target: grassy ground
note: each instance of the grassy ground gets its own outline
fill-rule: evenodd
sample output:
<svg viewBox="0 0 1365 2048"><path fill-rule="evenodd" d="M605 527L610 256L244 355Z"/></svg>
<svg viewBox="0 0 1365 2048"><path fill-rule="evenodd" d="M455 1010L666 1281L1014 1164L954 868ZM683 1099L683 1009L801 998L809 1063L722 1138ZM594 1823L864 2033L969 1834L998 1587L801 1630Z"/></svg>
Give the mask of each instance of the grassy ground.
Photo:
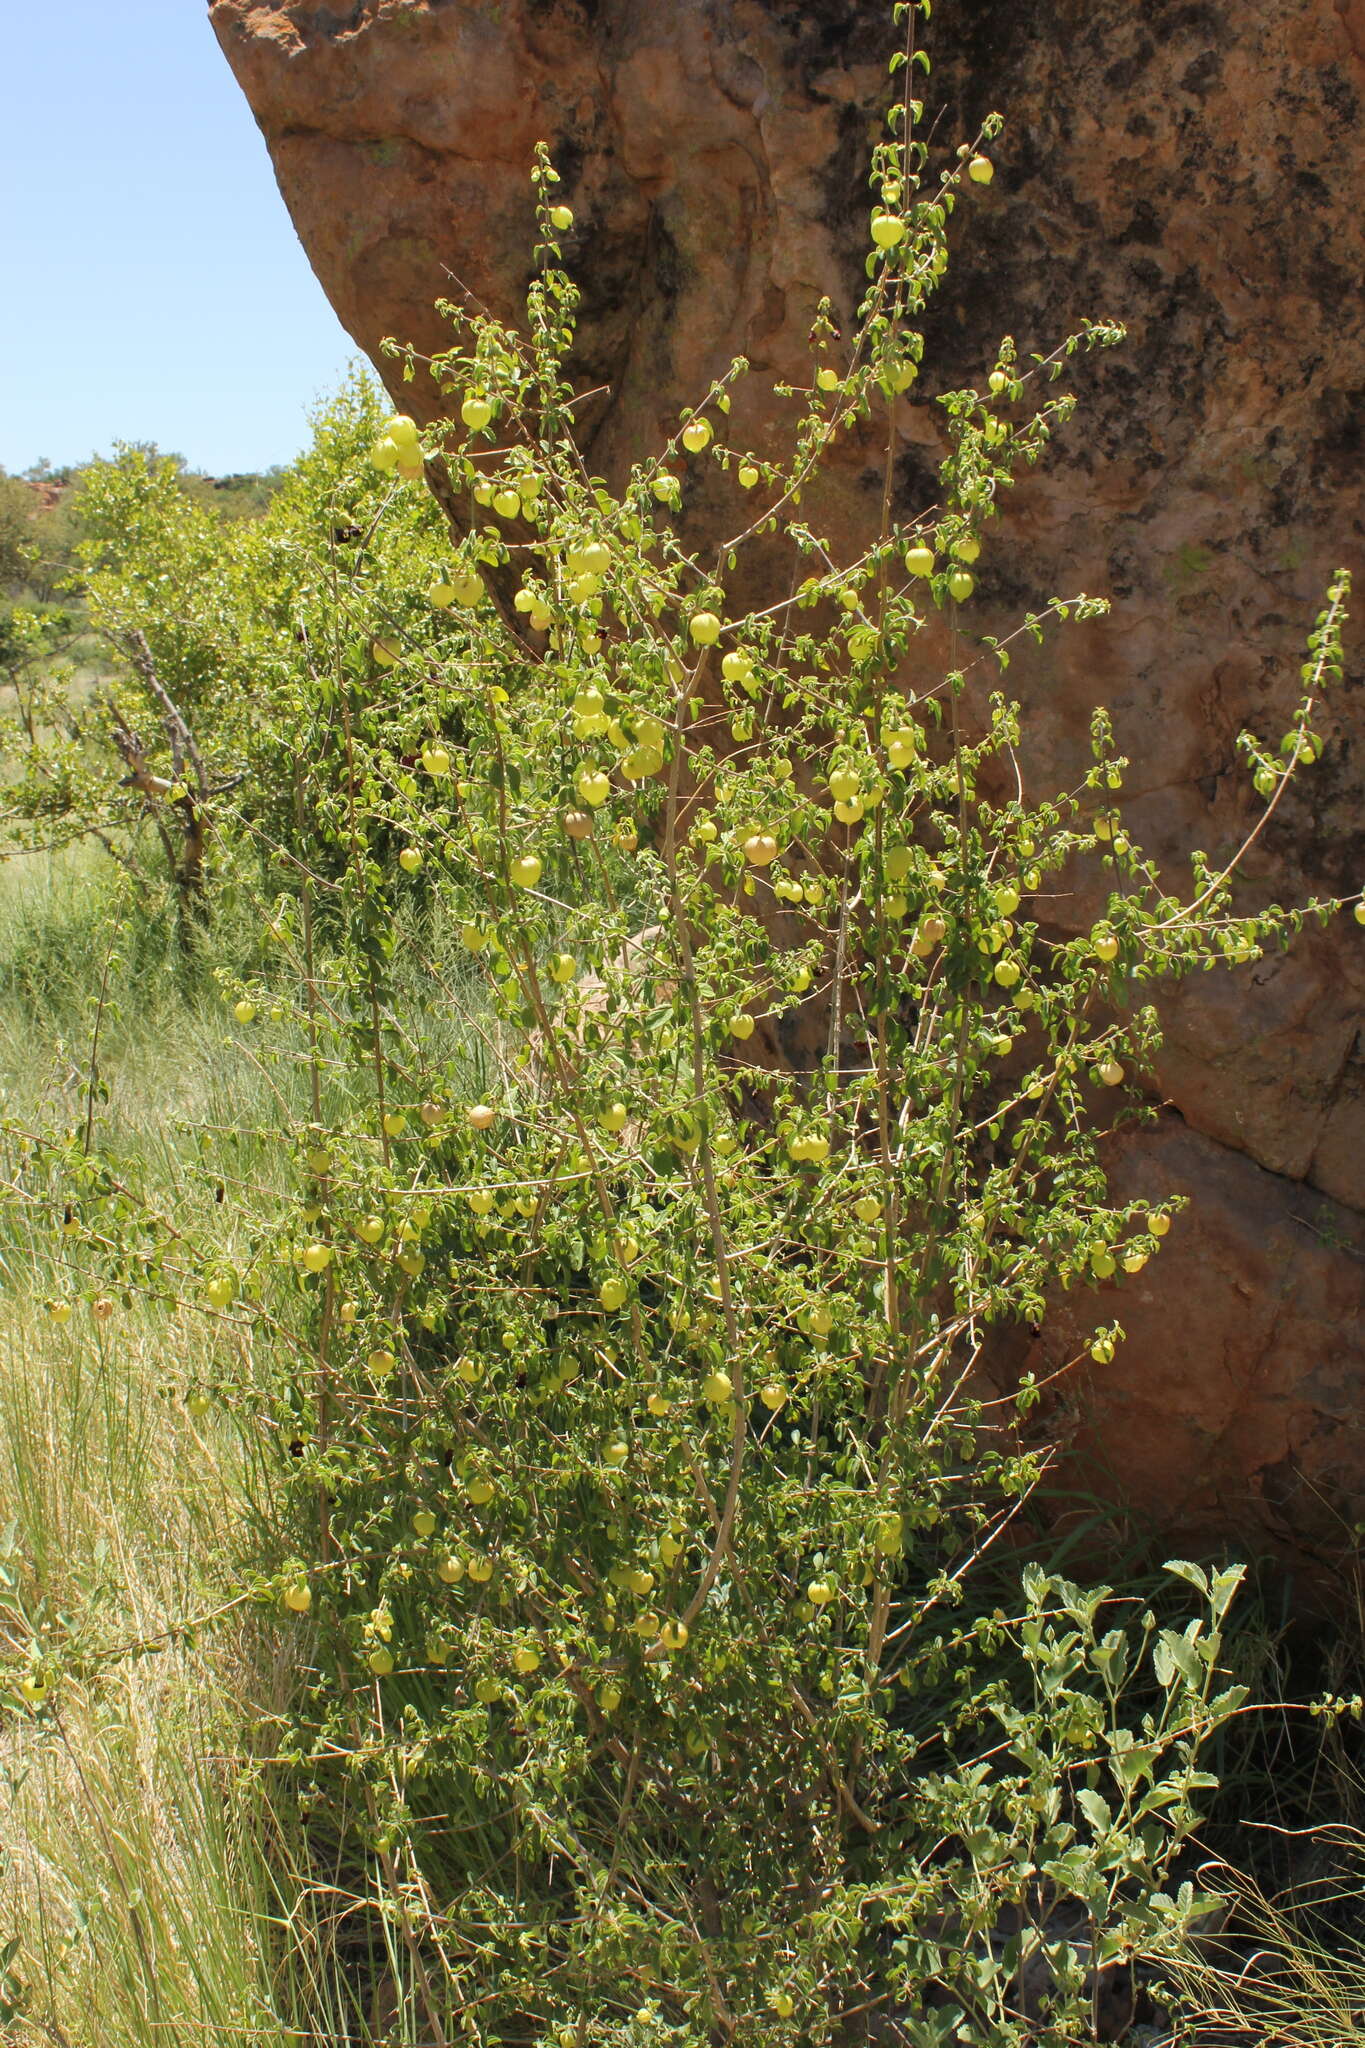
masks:
<svg viewBox="0 0 1365 2048"><path fill-rule="evenodd" d="M82 1309L62 1328L43 1305L62 1290L60 1241L27 1233L21 1219L6 1228L0 1315L0 1633L12 1653L35 1625L79 1640L85 1669L40 1716L7 1699L0 1708L0 1955L9 1947L4 2038L94 2048L284 2040L263 1945L272 1906L259 1846L264 1831L239 1765L249 1732L287 1687L265 1639L239 1607L185 1638L171 1633L222 1605L235 1563L256 1543L259 1491L250 1449L219 1410L193 1419L181 1398L185 1386L213 1376L212 1337L190 1317L173 1323L119 1302L106 1322ZM17 862L0 871L0 1064L12 1114L43 1097L81 1111L90 1024L84 1001L108 942L106 874L91 858ZM117 982L103 1048L110 1114L169 1182L176 1178L178 1113L205 1108L230 1081L233 1062L215 1021L164 984L160 996L136 1006Z"/></svg>
<svg viewBox="0 0 1365 2048"><path fill-rule="evenodd" d="M163 1401L164 1337L125 1315L117 1329L44 1330L31 1297L10 1296L0 1341L0 1492L12 1507L9 1566L29 1614L41 1603L58 1633L63 1615L78 1617L89 1666L45 1715L11 1714L0 1738L0 1895L7 1936L20 1944L10 1966L28 1992L16 2037L134 2048L150 2042L283 2038L273 2021L268 1977L253 1909L265 1903L247 1802L235 1790L244 1731L282 1685L235 1614L172 1647L167 1632L221 1604L225 1569L249 1508L239 1448L220 1422L192 1423L180 1404ZM98 1657L142 1642L141 1654Z"/></svg>
<svg viewBox="0 0 1365 2048"><path fill-rule="evenodd" d="M63 1681L41 1715L0 1690L0 2040L78 2048L178 2048L354 2039L351 1995L322 1973L309 1916L346 1910L309 1879L291 1883L296 1826L278 1820L252 1767L291 1685L283 1631L243 1601L222 1612L248 1562L280 1553L258 1441L225 1404L194 1415L185 1396L243 1373L244 1360L216 1318L116 1301L103 1321L77 1296L69 1322L54 1322L48 1304L72 1294L61 1236L7 1203L0 1216L0 1659L21 1658L37 1626L80 1647L84 1676ZM79 1127L86 1116L99 989L97 1122L182 1216L208 1196L198 1133L205 1124L263 1132L250 1175L260 1186L289 1175L287 1149L268 1143L281 1106L210 978L188 991L168 920L120 927L114 868L93 848L0 864L0 1110L22 1127L33 1119ZM452 1057L464 1051L463 1031L443 999L429 1034ZM23 1180L22 1148L0 1137L0 1178Z"/></svg>

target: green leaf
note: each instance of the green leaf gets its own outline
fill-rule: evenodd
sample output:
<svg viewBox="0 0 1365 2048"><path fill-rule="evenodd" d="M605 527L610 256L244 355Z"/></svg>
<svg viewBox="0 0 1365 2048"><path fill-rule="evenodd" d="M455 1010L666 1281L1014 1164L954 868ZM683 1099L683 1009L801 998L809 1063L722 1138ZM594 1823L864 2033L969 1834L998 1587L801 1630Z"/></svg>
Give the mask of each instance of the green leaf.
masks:
<svg viewBox="0 0 1365 2048"><path fill-rule="evenodd" d="M1112 1687L1116 1688L1122 1683L1127 1667L1129 1643L1123 1630L1116 1629L1109 1632L1090 1652L1090 1661Z"/></svg>
<svg viewBox="0 0 1365 2048"><path fill-rule="evenodd" d="M1088 1788L1081 1788L1076 1795L1077 1803L1088 1819L1097 1837L1108 1835L1112 1825L1112 1815L1109 1805L1098 1792Z"/></svg>
<svg viewBox="0 0 1365 2048"><path fill-rule="evenodd" d="M1209 1582L1206 1572L1199 1565L1183 1559L1170 1559L1162 1566L1165 1571L1185 1580L1202 1593L1208 1594ZM1239 1581L1243 1568L1238 1567Z"/></svg>
<svg viewBox="0 0 1365 2048"><path fill-rule="evenodd" d="M1245 1578L1246 1568L1243 1564L1215 1570L1211 1593L1211 1603L1215 1626L1221 1623L1232 1601Z"/></svg>
<svg viewBox="0 0 1365 2048"><path fill-rule="evenodd" d="M1116 1746L1111 1750L1110 1767L1124 1791L1132 1792L1144 1778L1149 1778L1158 1752L1155 1745L1136 1743L1129 1735L1127 1744L1121 1748Z"/></svg>

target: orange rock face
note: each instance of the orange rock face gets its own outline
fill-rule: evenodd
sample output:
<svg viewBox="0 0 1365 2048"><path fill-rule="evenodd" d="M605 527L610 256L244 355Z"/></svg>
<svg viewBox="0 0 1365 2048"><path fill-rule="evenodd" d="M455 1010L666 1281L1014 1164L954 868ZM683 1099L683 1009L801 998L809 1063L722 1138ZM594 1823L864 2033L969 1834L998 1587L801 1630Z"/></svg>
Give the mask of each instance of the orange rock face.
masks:
<svg viewBox="0 0 1365 2048"><path fill-rule="evenodd" d="M1134 766L1130 826L1181 882L1189 847L1226 859L1259 814L1234 750L1243 725L1277 743L1293 701L1303 637L1338 562L1361 568L1365 276L1365 0L1014 0L941 0L931 30L935 69L924 90L953 143L997 105L1008 116L994 181L959 212L956 258L927 327L925 394L983 375L1002 328L1041 350L1093 314L1126 322L1128 346L1080 367L1081 407L1046 467L1020 482L979 565L979 623L994 632L1049 594L1109 593L1114 615L1019 656L1009 674L1034 736L1026 771L1035 792L1069 783L1086 760L1089 708L1106 702ZM861 286L868 149L880 132L889 7L851 0L212 0L212 24L264 132L299 235L343 323L373 358L387 334L433 349L447 336L431 302L464 290L515 318L533 233L527 171L538 139L551 144L577 224L567 252L585 293L575 371L602 394L585 413L593 468L616 477L739 352L754 363L734 432L760 449L776 415L772 380L807 372L807 326L822 293L847 313ZM1167 994L1161 1127L1115 1152L1119 1180L1192 1198L1161 1259L1098 1304L1130 1331L1114 1363L1076 1378L1076 1469L1176 1538L1228 1534L1322 1563L1365 1515L1365 934L1349 918L1231 976L1200 976ZM1365 882L1365 728L1349 682L1325 719L1326 755L1258 839L1247 869L1247 903L1354 892ZM852 445L838 463L818 520L833 536L861 525L881 473ZM939 443L932 406L912 407L896 478L905 511L927 500ZM1072 1324L1063 1310L1030 1361L1049 1371L1072 1354L1096 1302ZM696 538L718 531L720 482L699 482L684 510ZM435 411L435 394L399 386L407 409Z"/></svg>

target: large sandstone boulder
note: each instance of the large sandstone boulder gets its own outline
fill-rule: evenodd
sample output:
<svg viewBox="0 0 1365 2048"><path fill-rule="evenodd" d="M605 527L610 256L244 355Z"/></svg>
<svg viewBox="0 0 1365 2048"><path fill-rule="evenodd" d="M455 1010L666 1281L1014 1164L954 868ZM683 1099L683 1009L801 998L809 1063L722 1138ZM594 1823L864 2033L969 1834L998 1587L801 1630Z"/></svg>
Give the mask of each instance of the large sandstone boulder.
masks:
<svg viewBox="0 0 1365 2048"><path fill-rule="evenodd" d="M1302 640L1333 566L1359 557L1362 514L1365 0L941 0L931 30L936 69L926 89L953 141L996 105L1008 115L995 184L961 213L956 259L929 326L930 391L983 372L1001 327L1039 348L1098 312L1128 323L1128 347L1081 368L1082 407L1047 467L1020 484L981 567L981 624L996 630L1039 596L1083 590L1113 595L1112 619L1059 638L1009 672L1031 715L1037 788L1069 778L1082 759L1090 704L1107 701L1136 767L1134 828L1178 872L1183 849L1230 854L1256 816L1233 746L1244 723L1277 740L1294 696ZM386 334L432 349L445 338L431 302L466 290L509 317L519 309L531 236L528 170L536 140L549 141L579 221L571 258L585 291L577 374L607 391L588 416L592 466L612 477L739 351L755 363L741 431L761 447L772 379L804 369L806 328L823 292L848 311L859 293L868 147L879 133L890 8L869 0L211 0L211 22L261 125L299 235L342 321L383 371ZM1365 936L1349 919L1238 975L1199 977L1170 996L1158 1131L1116 1152L1115 1171L1133 1185L1192 1197L1167 1253L1113 1304L1132 1334L1113 1366L1074 1377L1077 1470L1174 1536L1268 1542L1306 1560L1327 1560L1365 1515L1365 1046L1360 1030ZM1347 686L1330 710L1326 757L1255 845L1248 900L1353 891L1365 880L1361 702ZM912 508L938 452L932 408L914 408L897 480ZM845 452L821 520L832 531L874 480L856 448ZM1059 1315L1029 1362L1051 1372L1076 1350L1080 1328ZM705 484L686 507L698 536L717 515ZM399 386L405 404L435 411L434 393Z"/></svg>

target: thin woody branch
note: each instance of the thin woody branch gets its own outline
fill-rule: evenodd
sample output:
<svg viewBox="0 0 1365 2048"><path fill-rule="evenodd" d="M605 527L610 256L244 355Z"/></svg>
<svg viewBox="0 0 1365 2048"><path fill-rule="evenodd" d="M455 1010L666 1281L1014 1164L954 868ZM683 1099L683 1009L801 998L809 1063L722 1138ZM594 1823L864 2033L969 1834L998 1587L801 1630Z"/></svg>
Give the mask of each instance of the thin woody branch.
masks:
<svg viewBox="0 0 1365 2048"><path fill-rule="evenodd" d="M182 836L178 849L172 840L158 804L153 811L180 900L182 933L186 931L186 912L203 897L213 784L190 726L157 673L151 650L142 631L133 629L114 642L130 662L160 712L172 755L173 778L156 774L148 765L144 744L114 705L110 704L113 743L130 770L126 785L137 789L153 804L180 786L180 792L172 801L182 820ZM184 785L186 763L193 777L193 787Z"/></svg>
<svg viewBox="0 0 1365 2048"><path fill-rule="evenodd" d="M178 776L187 758L193 770L200 800L206 804L211 792L211 784L202 756L187 722L157 674L149 646L142 631L135 629L128 634L125 650L150 694L161 710L172 749L173 760Z"/></svg>

